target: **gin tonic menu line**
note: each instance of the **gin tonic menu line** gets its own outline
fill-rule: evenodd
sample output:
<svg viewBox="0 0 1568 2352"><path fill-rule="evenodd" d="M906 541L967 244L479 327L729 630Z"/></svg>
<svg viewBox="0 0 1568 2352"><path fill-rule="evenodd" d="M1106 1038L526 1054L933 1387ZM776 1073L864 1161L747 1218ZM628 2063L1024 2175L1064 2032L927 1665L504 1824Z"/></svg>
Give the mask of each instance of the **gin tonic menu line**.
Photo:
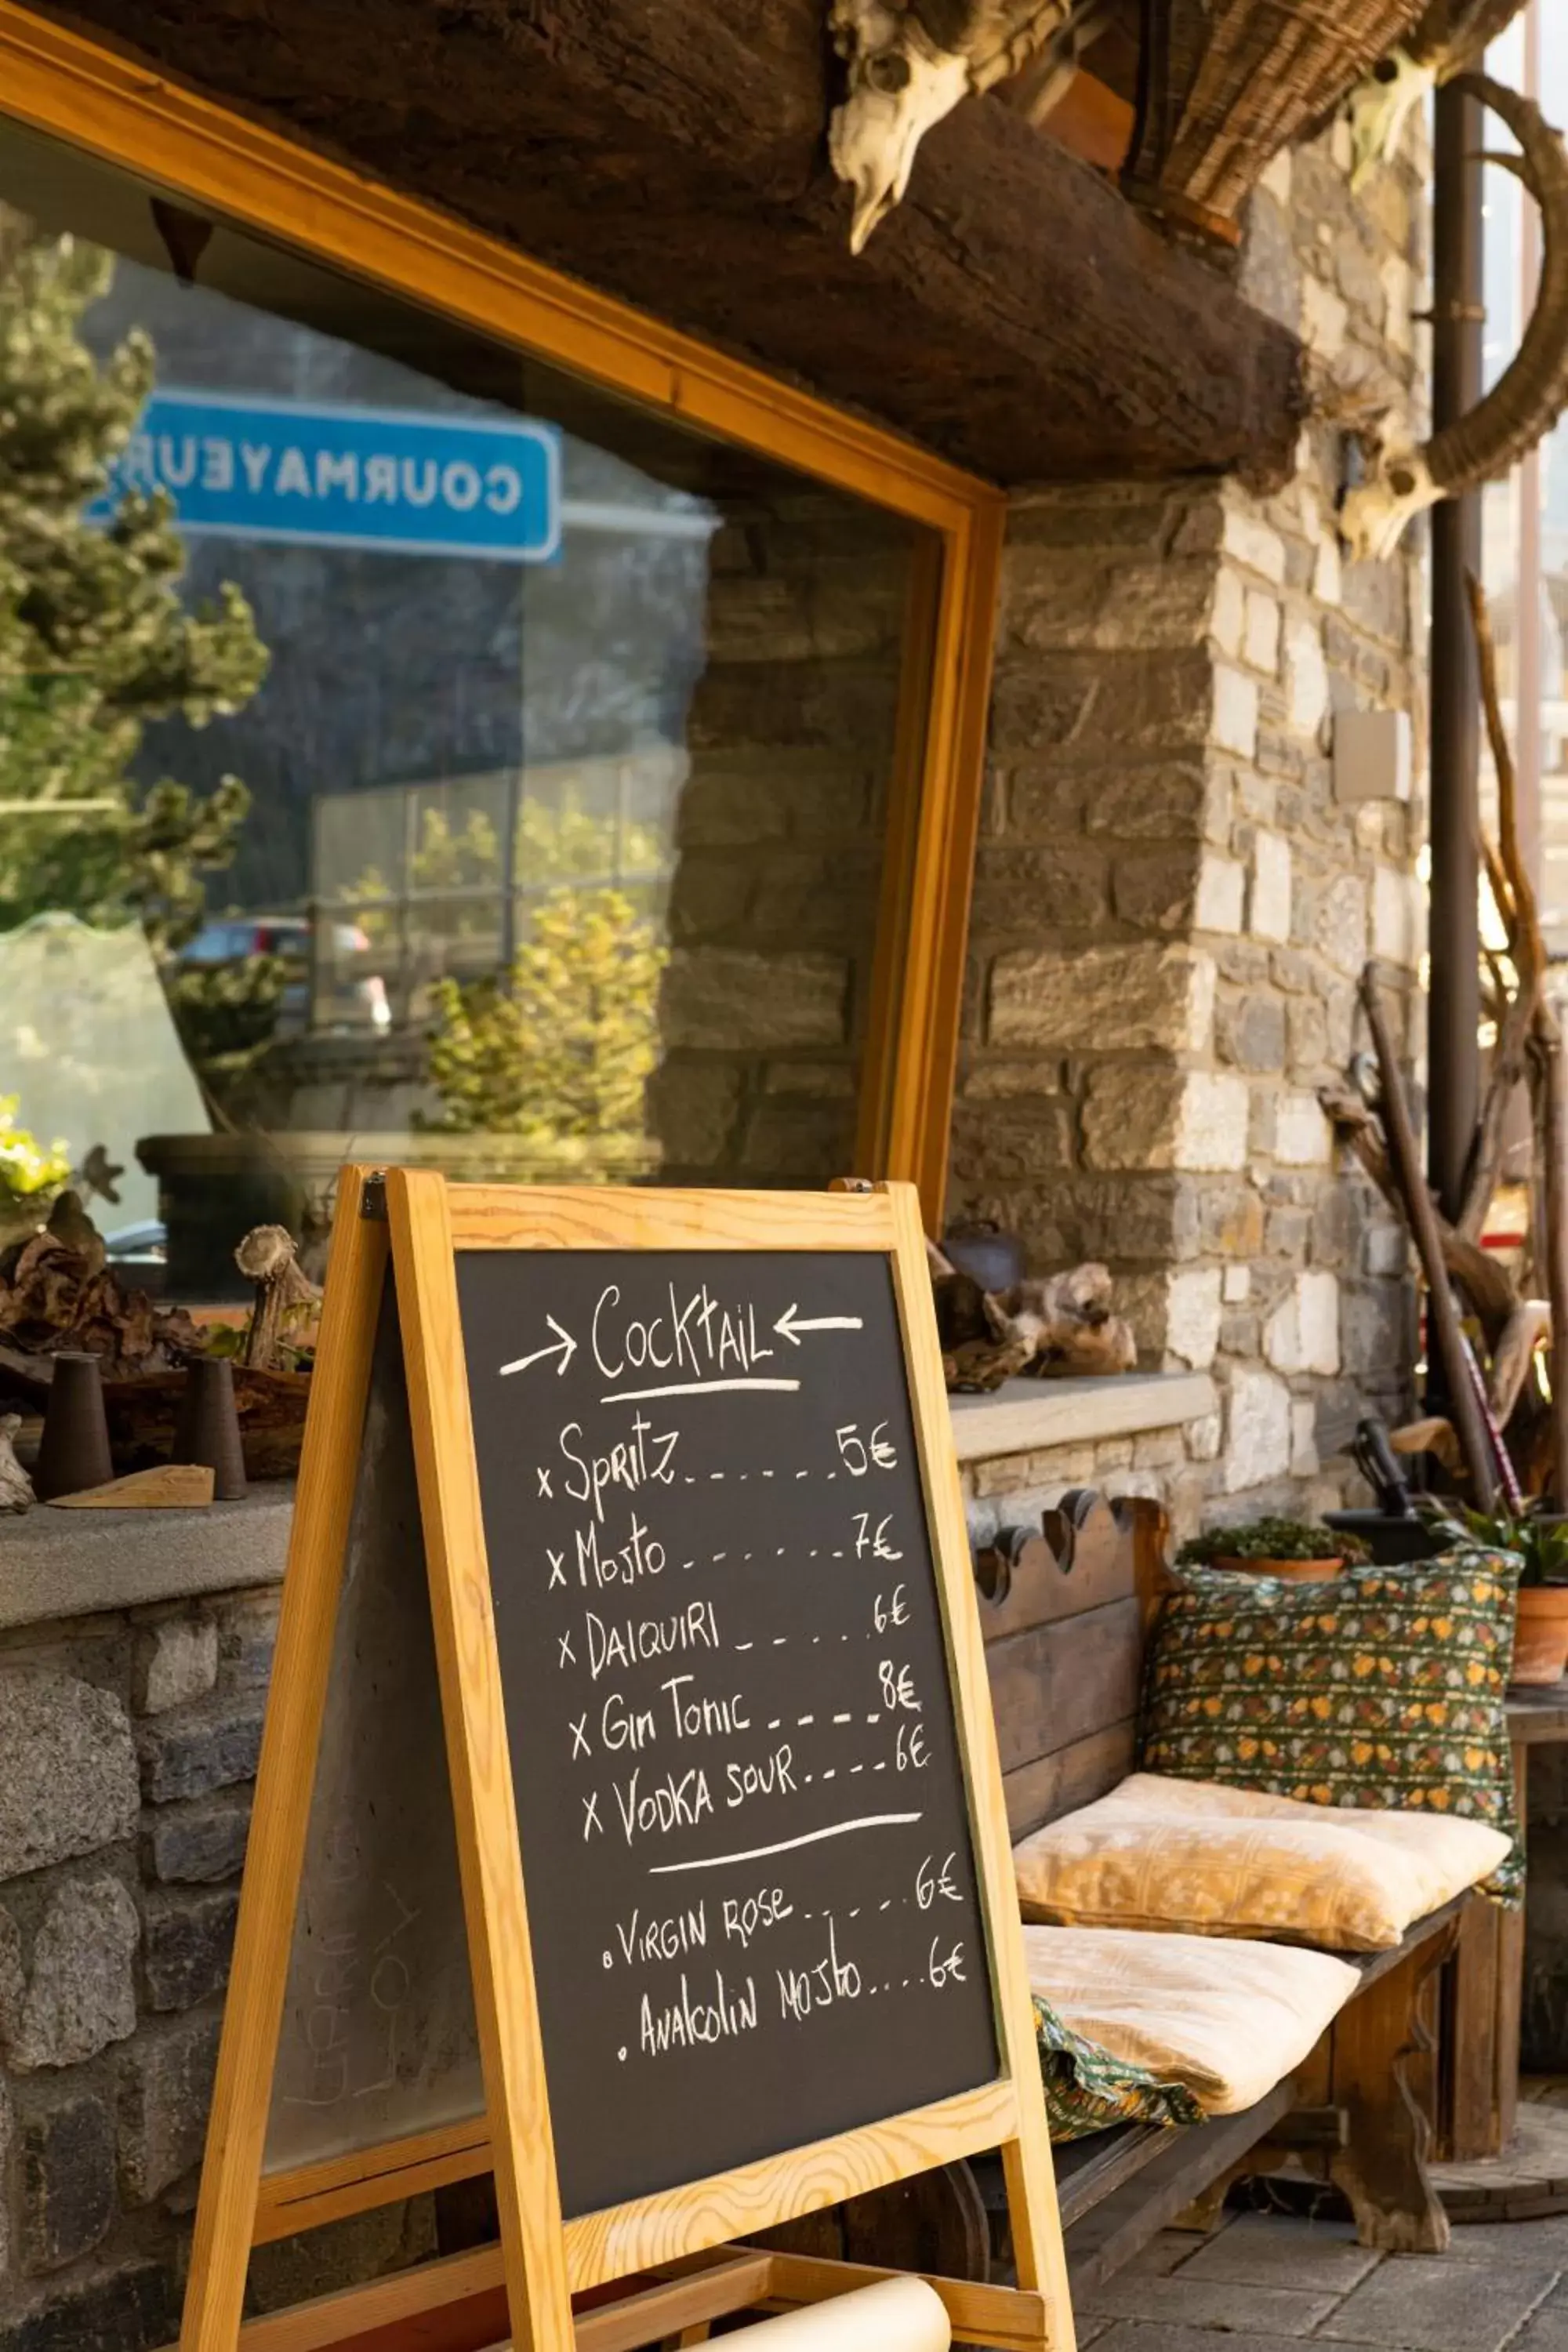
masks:
<svg viewBox="0 0 1568 2352"><path fill-rule="evenodd" d="M889 1269L879 1256L543 1253L465 1256L458 1266L464 1332L563 2195L569 2213L642 2194L994 2079L997 2053L946 1659Z"/></svg>

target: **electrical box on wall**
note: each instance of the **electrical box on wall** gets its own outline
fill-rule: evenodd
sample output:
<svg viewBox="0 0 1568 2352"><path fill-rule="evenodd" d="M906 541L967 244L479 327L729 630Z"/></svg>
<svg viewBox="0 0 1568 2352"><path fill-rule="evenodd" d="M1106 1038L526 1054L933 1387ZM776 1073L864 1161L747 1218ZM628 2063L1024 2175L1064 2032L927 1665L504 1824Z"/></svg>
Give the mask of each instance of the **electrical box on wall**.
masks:
<svg viewBox="0 0 1568 2352"><path fill-rule="evenodd" d="M1334 717L1332 748L1335 797L1343 805L1384 800L1409 801L1412 786L1412 731L1409 713L1402 710L1341 709Z"/></svg>

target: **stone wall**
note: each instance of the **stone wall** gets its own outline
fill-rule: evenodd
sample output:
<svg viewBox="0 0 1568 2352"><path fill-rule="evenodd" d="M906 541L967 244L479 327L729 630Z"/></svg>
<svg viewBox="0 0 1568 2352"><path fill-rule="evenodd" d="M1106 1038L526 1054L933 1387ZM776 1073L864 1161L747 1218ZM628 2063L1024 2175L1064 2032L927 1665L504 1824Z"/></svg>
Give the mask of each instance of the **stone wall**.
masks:
<svg viewBox="0 0 1568 2352"><path fill-rule="evenodd" d="M1331 749L1336 713L1346 709L1417 709L1420 648L1418 563L1351 564L1333 521L1344 457L1342 433L1325 422L1304 427L1294 480L1266 500L1226 484L1052 488L1018 499L1011 520L952 1166L951 1214L992 1216L1023 1235L1037 1270L1097 1257L1111 1264L1146 1364L1213 1368L1224 1391L1223 1423L1189 1433L1184 1477L1171 1480L1178 1528L1268 1504L1338 1502L1354 1475L1343 1452L1360 1410L1402 1411L1413 1353L1413 1309L1404 1235L1359 1174L1339 1165L1317 1096L1360 1045L1355 982L1369 954L1385 960L1397 1024L1416 1047L1419 811L1399 799L1346 807L1336 800ZM1414 161L1384 173L1364 205L1350 198L1343 131L1276 165L1254 202L1242 273L1249 293L1302 329L1327 382L1416 395L1412 318L1425 231Z"/></svg>
<svg viewBox="0 0 1568 2352"><path fill-rule="evenodd" d="M177 2335L184 2261L203 2147L279 1600L271 1589L200 1602L38 1625L0 1638L0 2352L142 2352ZM432 2250L433 2222L426 2200L263 2252L252 2265L252 2305L263 2309Z"/></svg>

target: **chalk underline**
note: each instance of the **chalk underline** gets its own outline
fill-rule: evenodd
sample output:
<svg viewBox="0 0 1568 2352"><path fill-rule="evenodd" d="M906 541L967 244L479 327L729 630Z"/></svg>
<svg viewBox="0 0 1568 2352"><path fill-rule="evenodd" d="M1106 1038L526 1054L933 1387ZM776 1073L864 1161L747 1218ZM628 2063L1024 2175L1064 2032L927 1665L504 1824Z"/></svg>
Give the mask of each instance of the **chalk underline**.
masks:
<svg viewBox="0 0 1568 2352"><path fill-rule="evenodd" d="M862 1817L777 1843L724 1855L661 1865L650 1865L650 1874L668 1874L721 1867L768 1857L867 1828L916 1823L923 1817L920 1811L886 1813Z"/></svg>
<svg viewBox="0 0 1568 2352"><path fill-rule="evenodd" d="M602 1396L604 1405L618 1402L653 1400L690 1393L742 1391L797 1391L802 1384L799 1379L754 1377L699 1381L649 1387L627 1391L616 1391Z"/></svg>

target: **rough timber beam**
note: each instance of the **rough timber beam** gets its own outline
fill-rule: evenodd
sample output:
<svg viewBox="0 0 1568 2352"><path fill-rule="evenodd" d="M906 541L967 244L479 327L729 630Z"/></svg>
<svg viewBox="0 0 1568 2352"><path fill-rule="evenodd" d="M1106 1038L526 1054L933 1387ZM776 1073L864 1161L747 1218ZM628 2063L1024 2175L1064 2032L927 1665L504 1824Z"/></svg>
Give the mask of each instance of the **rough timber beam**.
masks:
<svg viewBox="0 0 1568 2352"><path fill-rule="evenodd" d="M569 271L860 409L997 481L1232 469L1264 483L1284 477L1297 433L1300 352L1293 336L1250 308L1203 261L1161 240L1099 175L998 102L967 102L922 144L910 196L858 261L847 250L847 199L826 164L825 124L837 83L821 0L752 0L730 11L703 0L79 0L75 9L41 11L130 49L177 77Z"/></svg>

